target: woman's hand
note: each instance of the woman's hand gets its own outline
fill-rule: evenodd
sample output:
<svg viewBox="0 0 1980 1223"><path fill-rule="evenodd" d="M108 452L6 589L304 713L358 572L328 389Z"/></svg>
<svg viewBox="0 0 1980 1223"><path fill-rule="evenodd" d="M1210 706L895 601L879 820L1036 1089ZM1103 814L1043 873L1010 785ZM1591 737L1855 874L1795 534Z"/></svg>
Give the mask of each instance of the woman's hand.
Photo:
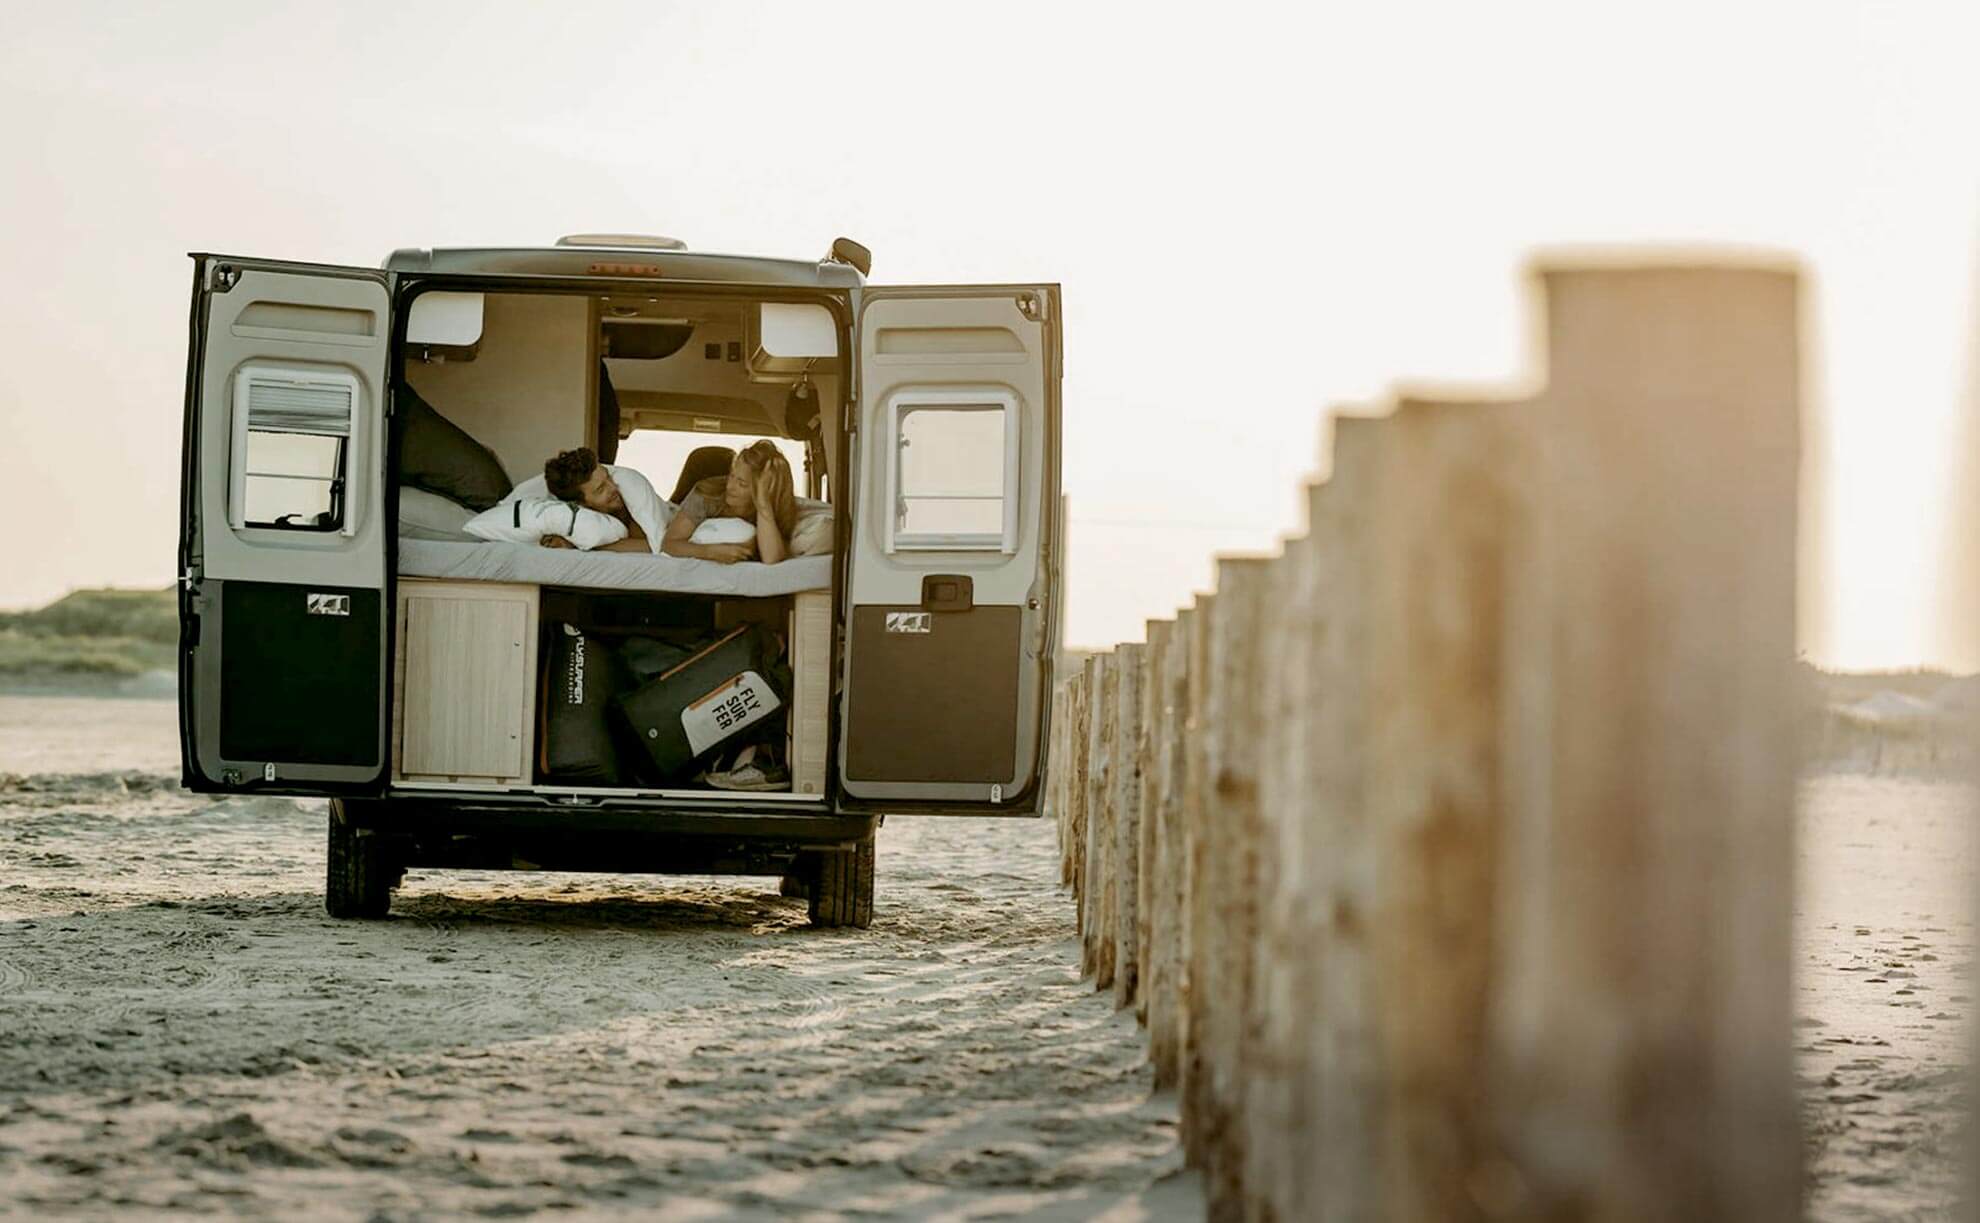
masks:
<svg viewBox="0 0 1980 1223"><path fill-rule="evenodd" d="M551 535L544 535L539 540L540 545L547 548L554 548L569 549L576 546L567 538Z"/></svg>
<svg viewBox="0 0 1980 1223"><path fill-rule="evenodd" d="M760 550L760 559L767 564L774 564L786 559L788 548L777 514L777 506L792 498L788 468L782 462L768 463L758 475L754 489L757 527L756 542Z"/></svg>
<svg viewBox="0 0 1980 1223"><path fill-rule="evenodd" d="M757 475L753 490L754 501L759 518L767 513L774 515L774 508L778 503L782 493L789 491L789 483L784 470L779 464L767 463Z"/></svg>
<svg viewBox="0 0 1980 1223"><path fill-rule="evenodd" d="M755 551L754 545L745 543L738 544L720 544L702 545L700 551L701 558L725 564L737 563L751 559Z"/></svg>

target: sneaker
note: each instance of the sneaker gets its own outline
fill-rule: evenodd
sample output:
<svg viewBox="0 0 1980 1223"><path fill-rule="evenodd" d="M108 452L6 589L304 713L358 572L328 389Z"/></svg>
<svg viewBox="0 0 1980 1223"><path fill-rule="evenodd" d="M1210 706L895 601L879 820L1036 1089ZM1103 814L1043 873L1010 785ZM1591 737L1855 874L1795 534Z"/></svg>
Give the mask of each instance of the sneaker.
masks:
<svg viewBox="0 0 1980 1223"><path fill-rule="evenodd" d="M788 771L780 765L772 764L766 766L751 762L726 772L706 774L704 780L710 786L722 790L764 792L790 790L791 781Z"/></svg>
<svg viewBox="0 0 1980 1223"><path fill-rule="evenodd" d="M768 758L768 753L748 748L743 751L733 765L725 771L711 771L703 774L701 780L711 787L728 791L765 792L788 791L791 786L791 780L787 769Z"/></svg>

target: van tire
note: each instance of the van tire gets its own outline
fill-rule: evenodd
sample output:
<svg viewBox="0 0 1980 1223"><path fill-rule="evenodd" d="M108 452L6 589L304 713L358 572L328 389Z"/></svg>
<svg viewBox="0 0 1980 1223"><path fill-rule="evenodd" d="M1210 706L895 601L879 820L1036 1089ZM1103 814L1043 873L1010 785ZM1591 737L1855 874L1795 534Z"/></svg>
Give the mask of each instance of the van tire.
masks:
<svg viewBox="0 0 1980 1223"><path fill-rule="evenodd" d="M815 868L809 895L810 925L819 928L868 928L871 924L876 869L875 842L870 836L851 850L819 852L814 856Z"/></svg>
<svg viewBox="0 0 1980 1223"><path fill-rule="evenodd" d="M331 917L341 919L381 919L388 915L392 889L402 874L387 859L383 838L357 826L351 808L357 805L341 799L330 800L326 862L325 908Z"/></svg>

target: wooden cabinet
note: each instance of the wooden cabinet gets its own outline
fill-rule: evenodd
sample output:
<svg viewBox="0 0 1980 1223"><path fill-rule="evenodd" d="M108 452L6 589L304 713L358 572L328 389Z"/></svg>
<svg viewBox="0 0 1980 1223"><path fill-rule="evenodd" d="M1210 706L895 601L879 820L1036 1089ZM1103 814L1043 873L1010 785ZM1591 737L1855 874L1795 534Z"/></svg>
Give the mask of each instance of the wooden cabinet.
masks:
<svg viewBox="0 0 1980 1223"><path fill-rule="evenodd" d="M793 689L788 722L788 759L794 794L818 796L825 794L827 732L829 711L832 604L829 591L811 591L794 595L791 617L790 648Z"/></svg>
<svg viewBox="0 0 1980 1223"><path fill-rule="evenodd" d="M539 588L534 585L405 578L398 583L394 692L393 781L411 786L526 787L534 785L538 699ZM786 621L793 679L788 720L787 757L792 777L791 797L823 798L829 773L826 752L830 716L832 600L828 591L793 595ZM779 616L780 608L765 606L762 618Z"/></svg>
<svg viewBox="0 0 1980 1223"><path fill-rule="evenodd" d="M535 680L538 628L538 588L532 585L404 579L399 583L397 605L398 640L395 674L394 778L407 781L484 782L528 785L533 779Z"/></svg>

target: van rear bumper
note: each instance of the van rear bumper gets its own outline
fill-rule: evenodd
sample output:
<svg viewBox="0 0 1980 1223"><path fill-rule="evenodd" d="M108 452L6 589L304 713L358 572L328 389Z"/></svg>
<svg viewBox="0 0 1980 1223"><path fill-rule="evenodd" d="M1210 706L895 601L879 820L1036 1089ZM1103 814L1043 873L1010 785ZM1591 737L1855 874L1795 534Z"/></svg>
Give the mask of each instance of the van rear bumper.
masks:
<svg viewBox="0 0 1980 1223"><path fill-rule="evenodd" d="M361 829L392 842L391 857L404 866L473 869L539 869L615 873L782 874L797 852L849 848L874 835L883 816L788 812L746 813L687 812L618 807L561 808L420 797L346 803L347 814Z"/></svg>

